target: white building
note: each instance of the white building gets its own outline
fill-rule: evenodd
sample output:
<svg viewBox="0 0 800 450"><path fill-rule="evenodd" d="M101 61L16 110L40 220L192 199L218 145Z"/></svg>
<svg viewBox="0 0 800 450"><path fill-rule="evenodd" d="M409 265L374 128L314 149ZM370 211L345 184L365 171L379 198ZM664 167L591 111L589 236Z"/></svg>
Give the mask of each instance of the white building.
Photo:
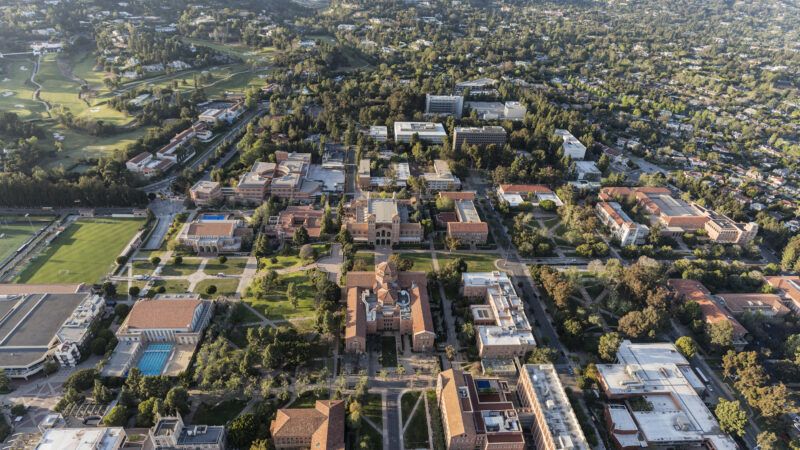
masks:
<svg viewBox="0 0 800 450"><path fill-rule="evenodd" d="M417 135L420 141L436 144L441 144L447 136L447 134L442 124L429 122L394 122L394 134L395 142L402 143L407 143L411 142L412 136Z"/></svg>
<svg viewBox="0 0 800 450"><path fill-rule="evenodd" d="M504 358L521 357L534 348L536 343L532 333L532 328L525 313L524 302L517 294L507 273L496 271L494 272L479 272L462 274L462 292L465 297L478 298L484 297L488 303L483 305L472 305L471 310L477 330L478 350L481 358Z"/></svg>
<svg viewBox="0 0 800 450"><path fill-rule="evenodd" d="M464 97L459 95L436 95L426 94L426 114L437 115L452 116L456 118L461 118L463 109Z"/></svg>
<svg viewBox="0 0 800 450"><path fill-rule="evenodd" d="M704 447L719 450L734 450L738 448L734 440L720 430L718 423L700 396L705 388L684 358L671 343L633 344L629 341L623 341L617 353L618 364L597 364L600 384L606 395L613 403L607 404L605 414L612 440L621 448L675 448ZM635 401L639 404L645 403L647 407L633 407Z"/></svg>
<svg viewBox="0 0 800 450"><path fill-rule="evenodd" d="M615 202L598 202L595 209L598 217L609 229L614 237L619 240L621 246L636 245L641 245L645 243L650 229L645 225L634 222L625 212L619 203Z"/></svg>
<svg viewBox="0 0 800 450"><path fill-rule="evenodd" d="M35 448L35 450L118 450L122 448L125 443L127 436L122 427L115 427L107 428L103 427L101 428L53 428L45 430L41 438Z"/></svg>
<svg viewBox="0 0 800 450"><path fill-rule="evenodd" d="M567 130L559 129L555 129L555 135L562 138L562 147L565 156L569 156L573 160L581 160L585 159L586 147Z"/></svg>
<svg viewBox="0 0 800 450"><path fill-rule="evenodd" d="M475 111L479 119L484 120L507 120L516 121L523 120L527 110L525 106L516 101L508 101L504 103L500 102L466 102L465 106L471 110Z"/></svg>
<svg viewBox="0 0 800 450"><path fill-rule="evenodd" d="M430 192L461 190L461 182L459 178L453 174L447 161L436 159L433 164L434 168L434 172L425 172L422 176Z"/></svg>
<svg viewBox="0 0 800 450"><path fill-rule="evenodd" d="M388 126L370 126L369 130L367 134L368 136L377 142L386 142L388 139Z"/></svg>
<svg viewBox="0 0 800 450"><path fill-rule="evenodd" d="M531 410L534 416L534 422L532 430L536 450L562 449L581 450L590 450L591 448L587 441L555 368L553 364L526 364L522 368L517 386L518 396L522 406Z"/></svg>

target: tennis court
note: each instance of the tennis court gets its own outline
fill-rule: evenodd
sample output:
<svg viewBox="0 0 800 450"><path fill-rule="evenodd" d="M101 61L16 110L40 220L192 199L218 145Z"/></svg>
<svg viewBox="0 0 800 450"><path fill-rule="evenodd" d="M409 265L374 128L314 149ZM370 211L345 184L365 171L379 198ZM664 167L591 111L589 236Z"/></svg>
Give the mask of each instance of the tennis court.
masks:
<svg viewBox="0 0 800 450"><path fill-rule="evenodd" d="M173 348L173 344L163 343L155 343L149 345L144 351L138 363L138 367L142 374L146 376L156 376L161 375L166 364L170 357Z"/></svg>

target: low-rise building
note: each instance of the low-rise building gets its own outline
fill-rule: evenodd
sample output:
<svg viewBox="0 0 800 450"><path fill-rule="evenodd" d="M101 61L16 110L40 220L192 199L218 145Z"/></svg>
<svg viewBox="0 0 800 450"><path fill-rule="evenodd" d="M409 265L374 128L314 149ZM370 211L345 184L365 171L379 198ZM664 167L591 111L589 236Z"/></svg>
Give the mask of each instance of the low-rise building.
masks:
<svg viewBox="0 0 800 450"><path fill-rule="evenodd" d="M690 203L680 198L675 198L667 187L640 187L636 188L618 187L602 188L599 196L601 200L614 200L618 198L624 198L635 199L647 212L651 217L651 224L660 223L663 227L662 234L676 237L688 232L694 232L703 228L713 242L736 244L743 245L751 242L758 232L758 225L754 223L738 223L727 217L694 203Z"/></svg>
<svg viewBox="0 0 800 450"><path fill-rule="evenodd" d="M388 126L370 126L367 135L371 138L377 142L386 142L388 139Z"/></svg>
<svg viewBox="0 0 800 450"><path fill-rule="evenodd" d="M623 341L617 354L618 364L598 364L599 383L606 396L612 403L606 404L605 415L607 428L616 447L620 449L643 448L676 448L703 447L718 450L737 450L737 445L731 437L721 431L718 423L703 401L690 378L694 376L687 364L675 364L675 358L685 360L675 348L666 348L664 344L632 344L628 341Z"/></svg>
<svg viewBox="0 0 800 450"><path fill-rule="evenodd" d="M199 207L204 207L213 204L218 204L224 200L221 184L214 181L204 180L200 180L191 187L189 192L191 200Z"/></svg>
<svg viewBox="0 0 800 450"><path fill-rule="evenodd" d="M276 216L270 217L267 226L267 233L280 239L284 240L293 238L295 231L301 227L305 228L310 238L319 238L321 233L322 219L324 214L324 210L319 210L310 205L305 205L301 206L289 206Z"/></svg>
<svg viewBox="0 0 800 450"><path fill-rule="evenodd" d="M800 314L800 277L796 276L769 276L765 278L767 283L774 289L775 289L788 307L797 314Z"/></svg>
<svg viewBox="0 0 800 450"><path fill-rule="evenodd" d="M481 127L455 127L453 135L453 148L458 151L465 145L470 146L485 147L491 145L496 145L501 148L507 142L507 134L504 128L500 126L483 126Z"/></svg>
<svg viewBox="0 0 800 450"><path fill-rule="evenodd" d="M343 400L317 400L314 408L282 408L277 411L275 418L270 425L270 431L272 442L277 450L295 450L303 448L325 450L343 450L345 446L344 438L345 430L345 406Z"/></svg>
<svg viewBox="0 0 800 450"><path fill-rule="evenodd" d="M446 450L525 450L524 432L512 400L512 395L506 382L496 378L475 378L469 373L454 369L449 369L440 373L437 378L436 395L441 414Z"/></svg>
<svg viewBox="0 0 800 450"><path fill-rule="evenodd" d="M394 138L396 143L407 143L411 142L413 136L417 134L418 140L434 144L442 144L447 136L447 133L442 124L429 122L394 122Z"/></svg>
<svg viewBox="0 0 800 450"><path fill-rule="evenodd" d="M231 124L245 112L244 101L238 101L226 107L212 108L207 109L198 116L198 121L212 125L216 125L222 122Z"/></svg>
<svg viewBox="0 0 800 450"><path fill-rule="evenodd" d="M275 163L259 161L255 163L248 172L244 173L240 178L234 190L236 199L241 202L251 204L259 205L265 198L272 180L275 175L277 165Z"/></svg>
<svg viewBox="0 0 800 450"><path fill-rule="evenodd" d="M433 161L434 172L429 172L423 173L422 177L424 180L429 191L433 192L444 191L459 190L461 187L461 180L452 173L448 161L437 159Z"/></svg>
<svg viewBox="0 0 800 450"><path fill-rule="evenodd" d="M181 416L176 416L159 416L155 424L148 432L148 441L145 445L145 449L151 448L155 450L225 450L225 426L193 425L185 425Z"/></svg>
<svg viewBox="0 0 800 450"><path fill-rule="evenodd" d="M608 227L614 237L619 241L621 246L638 245L644 244L649 234L649 228L645 225L639 224L633 221L622 208L620 204L616 202L607 202L601 201L596 204L596 214L603 224Z"/></svg>
<svg viewBox="0 0 800 450"><path fill-rule="evenodd" d="M789 314L791 311L783 302L780 296L776 294L752 293L721 293L716 296L725 307L735 316L740 316L746 313L756 314L760 314L767 317L780 317Z"/></svg>
<svg viewBox="0 0 800 450"><path fill-rule="evenodd" d="M475 206L473 200L466 199L454 201L455 210L457 221L451 221L447 223L447 236L456 239L462 243L480 245L486 244L489 232L488 224L482 221Z"/></svg>
<svg viewBox="0 0 800 450"><path fill-rule="evenodd" d="M555 368L552 364L525 364L520 372L519 381L517 385L517 392L522 407L531 411L535 417L532 432L536 450L590 450L591 448L587 441Z"/></svg>
<svg viewBox="0 0 800 450"><path fill-rule="evenodd" d="M586 152L586 147L575 137L567 130L561 129L556 129L554 134L562 139L562 148L565 156L569 156L573 160L584 160Z"/></svg>
<svg viewBox="0 0 800 450"><path fill-rule="evenodd" d="M166 172L176 164L173 161L164 159L156 159L151 152L142 152L126 162L126 167L129 171L140 174L149 178Z"/></svg>
<svg viewBox="0 0 800 450"><path fill-rule="evenodd" d="M462 116L464 97L459 95L436 95L426 94L426 107L425 114L436 115L452 116L458 119Z"/></svg>
<svg viewBox="0 0 800 450"><path fill-rule="evenodd" d="M431 351L434 345L435 335L430 309L427 288L427 275L423 272L399 272L391 262L382 262L375 267L375 272L348 272L345 289L347 304L345 322L345 348L348 353L362 353L366 351L366 335L392 331L411 336L413 350L418 352Z"/></svg>
<svg viewBox="0 0 800 450"><path fill-rule="evenodd" d="M543 201L552 201L557 208L564 204L552 190L545 186L541 185L513 184L503 184L498 186L497 191L498 196L512 207L517 207L525 202L529 202L536 207Z"/></svg>
<svg viewBox="0 0 800 450"><path fill-rule="evenodd" d="M466 102L465 106L471 110L476 112L478 119L485 120L504 120L519 121L524 119L527 108L518 101L506 101L505 103L499 102Z"/></svg>
<svg viewBox="0 0 800 450"><path fill-rule="evenodd" d="M532 328L525 313L525 308L523 300L518 296L510 279L505 272L479 272L462 274L462 295L471 298L485 298L487 303L483 305L471 305L471 311L477 328L476 332L479 357L495 359L524 356L528 352L534 349L536 343L532 333Z"/></svg>
<svg viewBox="0 0 800 450"><path fill-rule="evenodd" d="M3 325L6 331L0 345L0 367L9 378L26 378L42 371L46 361L52 358L65 367L74 367L81 358L81 351L91 336L90 329L92 324L101 314L105 307L105 302L101 296L93 294L84 284L60 284L44 285L22 284L0 284L0 306L4 312Z"/></svg>
<svg viewBox="0 0 800 450"><path fill-rule="evenodd" d="M671 279L667 281L668 287L672 290L678 299L684 302L692 301L696 302L699 306L705 322L709 325L724 321L730 322L733 328L733 345L737 350L741 350L747 343L745 338L748 333L745 327L740 324L731 314L727 312L717 303L708 290L701 282L689 279Z"/></svg>
<svg viewBox="0 0 800 450"><path fill-rule="evenodd" d="M269 190L272 195L276 197L304 202L308 202L324 194L332 194L341 193L344 189L344 170L336 164L326 166L311 163L311 153L289 153L281 150L275 153L277 163Z"/></svg>
<svg viewBox="0 0 800 450"><path fill-rule="evenodd" d="M51 428L44 431L40 439L34 448L38 450L121 450L126 443L127 435L125 431L122 427L99 427L97 428Z"/></svg>
<svg viewBox="0 0 800 450"><path fill-rule="evenodd" d="M344 225L355 242L363 242L379 246L389 246L404 243L420 243L424 237L424 231L420 223L409 222L408 201L391 198L372 198L369 193L367 198L354 200L351 207L352 215Z"/></svg>
<svg viewBox="0 0 800 450"><path fill-rule="evenodd" d="M251 228L247 226L243 220L226 218L222 220L202 218L184 225L178 237L179 243L197 253L208 255L216 255L222 253L233 253L241 251L243 245L250 242L253 234Z"/></svg>

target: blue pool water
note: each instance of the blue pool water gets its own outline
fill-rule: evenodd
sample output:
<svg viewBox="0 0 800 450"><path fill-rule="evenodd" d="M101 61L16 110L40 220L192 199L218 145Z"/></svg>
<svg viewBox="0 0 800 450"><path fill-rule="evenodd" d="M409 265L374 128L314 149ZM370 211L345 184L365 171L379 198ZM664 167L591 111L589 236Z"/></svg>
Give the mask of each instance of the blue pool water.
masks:
<svg viewBox="0 0 800 450"><path fill-rule="evenodd" d="M481 390L488 389L492 386L491 385L489 381L485 380L476 380L475 384L476 384L477 389Z"/></svg>
<svg viewBox="0 0 800 450"><path fill-rule="evenodd" d="M144 351L138 363L138 367L143 375L148 376L157 376L161 374L171 353L173 346L172 344L164 343L155 343L149 345Z"/></svg>
<svg viewBox="0 0 800 450"><path fill-rule="evenodd" d="M210 215L212 214L205 214L201 217L203 221L221 221L226 219L226 215L220 214Z"/></svg>

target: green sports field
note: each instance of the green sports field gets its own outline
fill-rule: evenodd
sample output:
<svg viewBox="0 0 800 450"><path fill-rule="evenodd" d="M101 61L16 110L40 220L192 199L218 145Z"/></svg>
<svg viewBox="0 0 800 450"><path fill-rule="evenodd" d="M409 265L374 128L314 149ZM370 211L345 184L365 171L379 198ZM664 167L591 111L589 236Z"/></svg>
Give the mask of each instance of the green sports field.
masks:
<svg viewBox="0 0 800 450"><path fill-rule="evenodd" d="M81 219L73 223L56 238L45 251L28 265L15 281L22 283L97 283L114 267L116 258L122 251L144 222L144 219L128 219L96 218L94 219Z"/></svg>

